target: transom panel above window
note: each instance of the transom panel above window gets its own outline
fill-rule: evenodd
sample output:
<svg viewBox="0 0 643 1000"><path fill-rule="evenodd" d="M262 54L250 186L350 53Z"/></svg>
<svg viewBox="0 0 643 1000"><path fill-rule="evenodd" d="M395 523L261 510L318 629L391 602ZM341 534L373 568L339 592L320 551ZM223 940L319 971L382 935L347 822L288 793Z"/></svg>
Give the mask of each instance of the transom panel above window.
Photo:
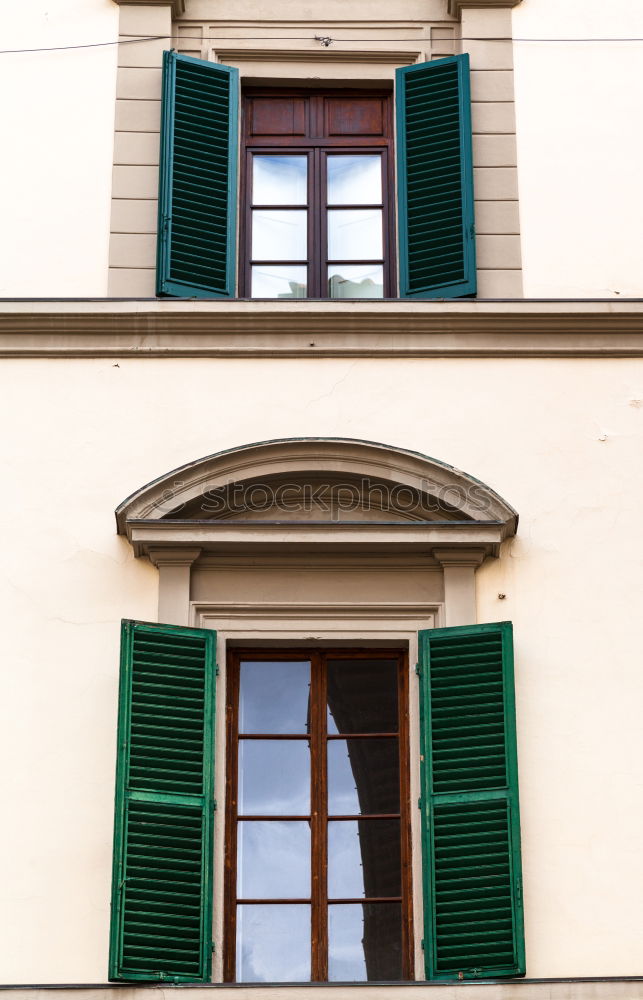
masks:
<svg viewBox="0 0 643 1000"><path fill-rule="evenodd" d="M382 92L304 92L249 93L244 96L241 199L245 208L241 233L241 295L255 298L389 298L395 291L392 133L393 129L391 95Z"/></svg>

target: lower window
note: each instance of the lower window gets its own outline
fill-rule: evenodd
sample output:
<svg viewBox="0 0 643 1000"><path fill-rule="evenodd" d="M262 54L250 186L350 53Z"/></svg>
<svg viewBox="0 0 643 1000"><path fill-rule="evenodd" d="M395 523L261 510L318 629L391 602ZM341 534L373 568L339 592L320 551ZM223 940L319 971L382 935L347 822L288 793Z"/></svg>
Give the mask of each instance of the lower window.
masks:
<svg viewBox="0 0 643 1000"><path fill-rule="evenodd" d="M401 651L307 650L235 651L228 664L224 973L226 981L391 981L411 978L413 947L410 899L408 673ZM207 629L124 620L122 632L109 976L115 980L183 983L212 981L214 886L222 874L213 867L213 819L216 806L215 749L216 632ZM419 743L410 747L412 766L419 769L423 899L422 937L427 981L525 975L511 622L421 630L418 634Z"/></svg>
<svg viewBox="0 0 643 1000"><path fill-rule="evenodd" d="M228 661L228 746L225 963L225 980L247 982L323 981L392 981L412 978L408 764L408 705L406 657L402 652L352 650L234 651Z"/></svg>

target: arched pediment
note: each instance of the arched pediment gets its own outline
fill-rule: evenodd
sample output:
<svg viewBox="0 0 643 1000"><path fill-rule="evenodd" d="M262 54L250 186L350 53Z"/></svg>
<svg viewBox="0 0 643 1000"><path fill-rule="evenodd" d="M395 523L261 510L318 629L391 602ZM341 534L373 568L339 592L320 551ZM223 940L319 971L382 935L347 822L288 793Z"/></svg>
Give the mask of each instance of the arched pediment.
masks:
<svg viewBox="0 0 643 1000"><path fill-rule="evenodd" d="M419 453L369 441L329 438L304 438L266 441L227 450L197 460L165 474L132 494L115 510L119 533L127 534L139 552L146 549L140 543L145 526L157 540L154 544L175 544L178 535L188 543L209 547L237 532L256 539L258 531L291 528L302 534L307 527L320 537L329 531L399 529L400 538L414 527L441 530L448 544L457 525L471 539L473 528L491 528L496 543L516 532L517 514L497 493L469 474Z"/></svg>

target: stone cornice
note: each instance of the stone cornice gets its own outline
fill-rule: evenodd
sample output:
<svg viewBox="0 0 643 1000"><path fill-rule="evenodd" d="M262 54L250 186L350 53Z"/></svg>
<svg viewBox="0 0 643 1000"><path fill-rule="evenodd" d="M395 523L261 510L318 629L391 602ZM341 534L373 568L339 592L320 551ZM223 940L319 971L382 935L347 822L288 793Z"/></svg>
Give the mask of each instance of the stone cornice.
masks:
<svg viewBox="0 0 643 1000"><path fill-rule="evenodd" d="M185 12L185 0L114 0L118 5L143 6L171 6L173 17L178 17Z"/></svg>
<svg viewBox="0 0 643 1000"><path fill-rule="evenodd" d="M0 300L0 357L486 357L643 357L643 300L588 300L434 301L335 302L304 300L289 303L239 300L221 301L104 300Z"/></svg>
<svg viewBox="0 0 643 1000"><path fill-rule="evenodd" d="M154 554L154 560L158 562L163 546L176 550L186 546L225 554L238 553L278 553L282 555L290 551L355 551L359 553L390 552L398 554L405 552L422 552L436 556L436 546L444 546L452 551L457 546L467 546L467 565L472 565L470 550L475 547L480 553L480 562L487 554L496 556L507 533L506 526L499 522L431 522L411 524L392 524L351 522L327 524L307 522L276 523L260 522L230 524L213 521L192 521L133 519L126 524L126 534L137 556Z"/></svg>
<svg viewBox="0 0 643 1000"><path fill-rule="evenodd" d="M502 8L511 8L516 6L523 0L449 0L448 7L449 14L460 19L461 15L463 9L474 8L479 9Z"/></svg>

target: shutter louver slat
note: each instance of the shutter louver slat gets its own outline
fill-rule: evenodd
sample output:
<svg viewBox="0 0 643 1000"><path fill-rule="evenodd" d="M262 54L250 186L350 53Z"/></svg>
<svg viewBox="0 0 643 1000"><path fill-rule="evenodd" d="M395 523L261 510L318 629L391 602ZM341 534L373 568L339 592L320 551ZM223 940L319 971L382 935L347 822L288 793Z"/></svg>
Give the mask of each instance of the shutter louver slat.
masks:
<svg viewBox="0 0 643 1000"><path fill-rule="evenodd" d="M430 943L427 952L427 979L447 979L524 975L524 949L520 892L520 856L511 623L488 625L433 630L420 633L422 674L421 701L423 744L423 792L425 815L423 838L425 873L425 938Z"/></svg>
<svg viewBox="0 0 643 1000"><path fill-rule="evenodd" d="M405 297L429 298L474 295L476 290L475 244L473 226L473 173L472 166L468 55L464 54L396 70L397 145L400 253L400 294Z"/></svg>
<svg viewBox="0 0 643 1000"><path fill-rule="evenodd" d="M123 622L120 703L110 973L112 979L199 982L209 979L211 957L211 855L213 788L214 632L170 626Z"/></svg>
<svg viewBox="0 0 643 1000"><path fill-rule="evenodd" d="M201 298L234 296L235 288L236 177L237 150L238 70L166 51L164 55L157 277L157 294Z"/></svg>

